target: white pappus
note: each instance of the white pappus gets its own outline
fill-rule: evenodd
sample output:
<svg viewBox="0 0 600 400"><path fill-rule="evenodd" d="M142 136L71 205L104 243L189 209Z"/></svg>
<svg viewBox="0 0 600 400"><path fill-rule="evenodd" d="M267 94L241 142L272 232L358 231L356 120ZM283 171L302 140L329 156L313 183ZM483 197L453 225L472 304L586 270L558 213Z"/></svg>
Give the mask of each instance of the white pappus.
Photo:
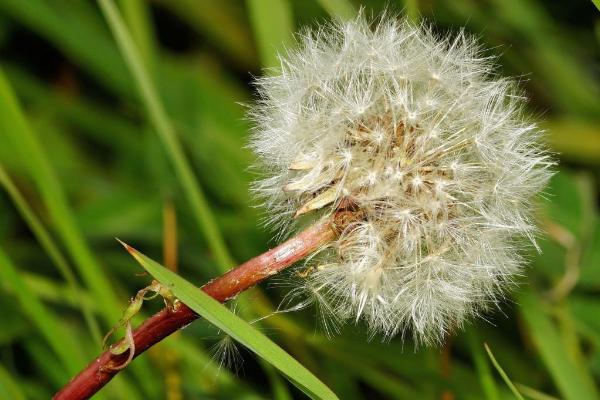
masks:
<svg viewBox="0 0 600 400"><path fill-rule="evenodd" d="M249 113L255 124L251 144L266 175L253 186L266 205L269 222L286 232L348 206L360 212L361 218L347 227L334 242L324 248L308 262L312 267L296 283L314 294L338 320L364 320L372 333L381 333L386 337L410 333L418 343L439 343L446 333L497 302L523 264L519 251L526 242L533 243L534 226L531 219L534 196L543 189L552 173L553 160L540 143L541 132L524 114L524 101L514 81L496 76L493 59L482 56L478 42L461 31L454 36L438 37L425 25L417 26L403 19L385 16L372 22L362 15L349 22L335 22L301 33L298 48L280 56L281 64L276 74L257 79L259 100Z"/></svg>

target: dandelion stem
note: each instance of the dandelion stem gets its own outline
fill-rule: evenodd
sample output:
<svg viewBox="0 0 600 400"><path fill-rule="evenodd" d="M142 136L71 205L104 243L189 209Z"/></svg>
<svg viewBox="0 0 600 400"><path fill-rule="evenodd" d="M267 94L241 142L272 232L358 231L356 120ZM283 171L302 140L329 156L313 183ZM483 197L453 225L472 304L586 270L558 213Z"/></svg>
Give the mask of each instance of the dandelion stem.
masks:
<svg viewBox="0 0 600 400"><path fill-rule="evenodd" d="M309 255L336 238L341 229L340 222L345 225L348 221L343 212L338 214L341 218L328 219L318 222L282 244L246 262L202 286L202 290L218 301L224 302ZM57 400L67 400L86 399L92 396L114 377L120 370L114 368L123 364L130 356L129 351L116 355L107 350L94 360L58 392L53 397ZM183 303L173 310L165 308L147 320L133 332L134 352L133 359L158 342L197 319L198 315Z"/></svg>

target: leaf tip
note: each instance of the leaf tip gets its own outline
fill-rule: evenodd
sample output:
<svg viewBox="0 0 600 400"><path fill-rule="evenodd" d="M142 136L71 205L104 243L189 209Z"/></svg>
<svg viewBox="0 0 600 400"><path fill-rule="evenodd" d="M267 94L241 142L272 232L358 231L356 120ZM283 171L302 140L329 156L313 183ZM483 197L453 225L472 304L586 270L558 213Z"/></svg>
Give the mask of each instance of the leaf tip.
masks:
<svg viewBox="0 0 600 400"><path fill-rule="evenodd" d="M134 248L130 246L118 238L114 238L131 254L131 255L135 257L137 256L139 252Z"/></svg>

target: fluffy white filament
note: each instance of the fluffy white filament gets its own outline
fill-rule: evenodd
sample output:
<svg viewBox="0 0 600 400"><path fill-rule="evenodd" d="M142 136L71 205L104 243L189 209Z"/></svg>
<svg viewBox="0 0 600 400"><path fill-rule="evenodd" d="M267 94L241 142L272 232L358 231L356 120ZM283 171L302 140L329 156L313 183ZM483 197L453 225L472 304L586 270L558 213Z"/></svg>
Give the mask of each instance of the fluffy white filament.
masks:
<svg viewBox="0 0 600 400"><path fill-rule="evenodd" d="M296 279L335 319L365 321L373 333L380 332L389 337L410 332L419 343L439 342L447 332L460 325L465 319L494 304L523 264L518 252L525 236L530 241L535 230L531 222L532 197L543 188L550 176L552 161L537 141L542 132L523 116L523 101L513 81L495 76L491 59L482 57L478 43L460 31L455 37L438 38L428 28L385 16L373 24L362 15L350 22L330 24L302 34L299 48L282 56L279 74L257 79L260 100L250 113L256 125L251 144L267 174L254 187L265 200L270 222L293 229L298 225L292 221L313 220L347 206L360 211L362 218L345 229L338 240L309 261L313 266Z"/></svg>

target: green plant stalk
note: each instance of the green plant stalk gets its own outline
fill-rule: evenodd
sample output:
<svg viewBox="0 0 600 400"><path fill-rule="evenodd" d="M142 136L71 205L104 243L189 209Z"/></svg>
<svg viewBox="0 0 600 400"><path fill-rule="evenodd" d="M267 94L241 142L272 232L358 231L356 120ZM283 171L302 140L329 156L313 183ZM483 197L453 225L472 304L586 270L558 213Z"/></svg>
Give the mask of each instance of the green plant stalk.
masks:
<svg viewBox="0 0 600 400"><path fill-rule="evenodd" d="M493 365L511 391L518 400L524 400L523 396L520 393L508 376L497 361L490 349L488 345L485 342L484 345L485 349Z"/></svg>
<svg viewBox="0 0 600 400"><path fill-rule="evenodd" d="M121 52L132 75L149 118L165 147L169 158L173 164L174 169L191 207L195 219L200 228L204 233L215 259L221 270L225 271L235 264L228 252L223 239L203 193L195 177L172 125L159 99L155 88L146 69L141 61L141 56L122 19L117 8L111 0L99 0L100 7L112 31Z"/></svg>
<svg viewBox="0 0 600 400"><path fill-rule="evenodd" d="M0 183L4 188L39 242L53 262L67 283L71 290L77 297L81 297L83 291L79 284L75 275L68 263L49 233L35 214L12 181L0 163ZM78 305L90 332L96 343L101 343L102 336L97 322L90 308L88 303L81 301Z"/></svg>
<svg viewBox="0 0 600 400"><path fill-rule="evenodd" d="M487 400L498 400L499 398L498 390L495 383L490 366L483 351L483 347L477 331L475 327L474 327L467 332L467 340L470 350L472 359L482 388Z"/></svg>
<svg viewBox="0 0 600 400"><path fill-rule="evenodd" d="M156 57L155 40L153 29L151 22L150 10L150 6L145 0L120 0L119 5L122 11L125 20L130 29L133 38L142 56L143 61L148 67L150 71L154 71Z"/></svg>
<svg viewBox="0 0 600 400"><path fill-rule="evenodd" d="M0 133L12 141L15 151L19 151L23 160L27 160L25 164L40 191L44 204L50 215L54 226L76 264L86 285L99 303L103 304L101 311L104 318L108 325L112 325L119 317L121 307L116 299L114 288L109 282L82 235L77 225L59 181L40 143L28 124L13 92L3 72L0 70Z"/></svg>

